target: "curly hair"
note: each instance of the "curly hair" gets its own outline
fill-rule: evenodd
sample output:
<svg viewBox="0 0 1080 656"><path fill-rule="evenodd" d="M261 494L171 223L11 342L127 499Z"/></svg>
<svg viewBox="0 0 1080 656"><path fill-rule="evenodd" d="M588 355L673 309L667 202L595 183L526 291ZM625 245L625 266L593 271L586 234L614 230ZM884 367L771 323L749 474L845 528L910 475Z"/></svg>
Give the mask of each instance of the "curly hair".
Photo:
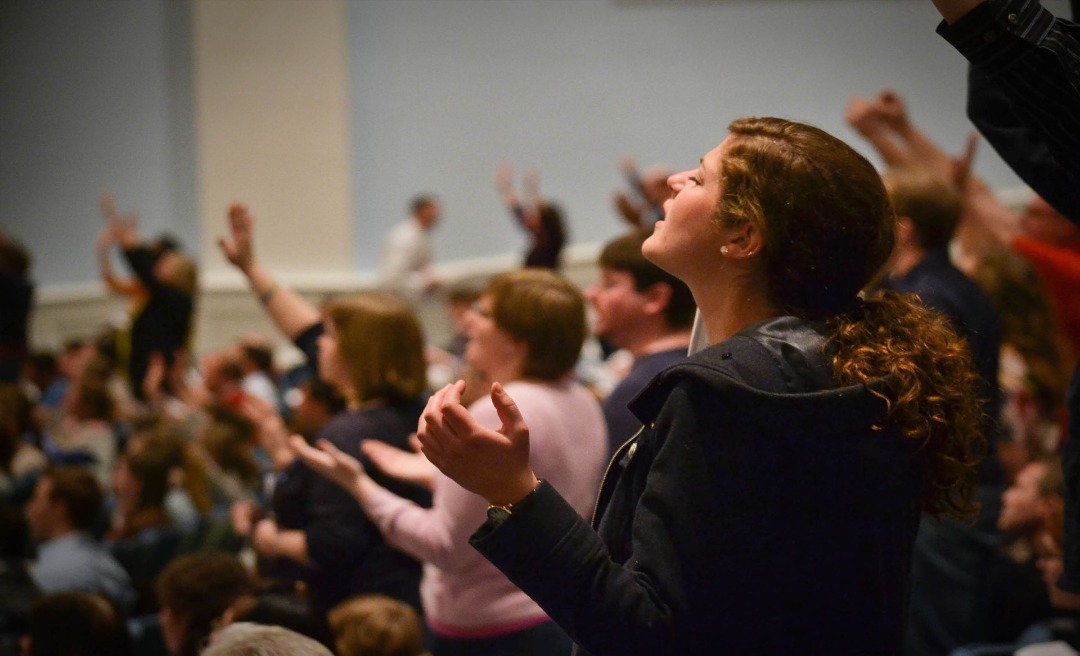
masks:
<svg viewBox="0 0 1080 656"><path fill-rule="evenodd" d="M721 191L716 220L729 227L750 223L763 233L766 274L771 298L785 313L828 325L834 347L833 376L837 384L868 384L881 380L886 384L881 395L889 408L884 427L921 444L917 457L924 470L923 509L932 514L969 515L978 509L973 500L977 464L982 450L981 413L974 391L977 378L966 345L941 318L905 297L892 294L865 301L859 292L879 274L895 243L896 218L880 175L866 159L840 140L815 127L775 118L743 118L730 124L731 140L720 163Z"/></svg>
<svg viewBox="0 0 1080 656"><path fill-rule="evenodd" d="M889 292L867 301L858 309L827 322L833 330L831 341L837 349L833 359L833 377L841 385L864 384L883 378L886 382L886 393L872 392L884 399L888 409L887 420L904 438L920 443L919 458L924 466L923 509L930 514L964 516L974 514L978 508L973 499L976 482L976 466L985 454L986 440L980 429L982 410L972 391L978 383L967 344L954 331L945 318L904 296Z"/></svg>

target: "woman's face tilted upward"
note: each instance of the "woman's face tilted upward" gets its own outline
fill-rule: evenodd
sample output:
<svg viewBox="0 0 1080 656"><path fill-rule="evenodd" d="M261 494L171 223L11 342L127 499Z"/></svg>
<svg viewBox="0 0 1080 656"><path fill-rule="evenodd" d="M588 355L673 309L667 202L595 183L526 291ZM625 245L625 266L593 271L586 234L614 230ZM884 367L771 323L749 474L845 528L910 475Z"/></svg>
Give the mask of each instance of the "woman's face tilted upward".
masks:
<svg viewBox="0 0 1080 656"><path fill-rule="evenodd" d="M716 222L716 215L721 193L720 176L720 162L730 138L702 157L698 168L677 173L667 179L672 196L664 203L664 219L656 223L653 234L643 243L642 252L651 262L686 282L696 268L715 264L721 245L721 233Z"/></svg>

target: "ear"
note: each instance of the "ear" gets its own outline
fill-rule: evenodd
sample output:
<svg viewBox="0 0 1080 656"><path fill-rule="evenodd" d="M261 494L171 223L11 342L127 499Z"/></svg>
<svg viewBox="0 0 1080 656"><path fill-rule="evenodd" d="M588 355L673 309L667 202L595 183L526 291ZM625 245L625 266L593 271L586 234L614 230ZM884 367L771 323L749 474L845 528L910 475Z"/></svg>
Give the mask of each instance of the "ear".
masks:
<svg viewBox="0 0 1080 656"><path fill-rule="evenodd" d="M753 257L761 253L765 244L764 236L761 230L751 222L747 221L735 227L724 229L722 252L724 256L734 259L745 259Z"/></svg>
<svg viewBox="0 0 1080 656"><path fill-rule="evenodd" d="M656 282L651 285L640 293L645 300L642 307L645 313L653 316L661 314L664 312L670 303L673 291L670 285L664 282Z"/></svg>

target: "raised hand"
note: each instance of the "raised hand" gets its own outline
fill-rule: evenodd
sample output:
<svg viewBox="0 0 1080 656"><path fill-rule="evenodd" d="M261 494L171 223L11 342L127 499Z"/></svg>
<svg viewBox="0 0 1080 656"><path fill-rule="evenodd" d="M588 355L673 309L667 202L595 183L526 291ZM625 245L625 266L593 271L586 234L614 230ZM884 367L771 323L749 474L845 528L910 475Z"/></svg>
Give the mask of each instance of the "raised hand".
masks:
<svg viewBox="0 0 1080 656"><path fill-rule="evenodd" d="M229 238L219 237L217 241L219 247L226 259L233 265L245 273L249 271L254 261L253 242L253 231L254 219L245 205L239 203L235 203L229 207L228 217L230 230Z"/></svg>
<svg viewBox="0 0 1080 656"><path fill-rule="evenodd" d="M415 451L406 451L377 440L368 439L361 442L360 449L379 470L391 477L416 486L424 488L430 491L434 486L434 478L437 470L419 450L420 445L413 435L409 440Z"/></svg>
<svg viewBox="0 0 1080 656"><path fill-rule="evenodd" d="M444 388L431 397L421 417L418 436L428 460L461 486L498 505L516 503L536 488L536 478L529 465L529 430L514 402L497 382L491 386L491 399L503 424L498 430L488 429L477 423L460 402L465 382L459 381Z"/></svg>
<svg viewBox="0 0 1080 656"><path fill-rule="evenodd" d="M505 194L513 191L513 185L514 169L512 163L506 161L501 163L496 172L495 180L496 188L500 193Z"/></svg>
<svg viewBox="0 0 1080 656"><path fill-rule="evenodd" d="M906 105L902 97L896 92L892 90L883 90L879 95L875 107L876 115L884 120L893 131L904 132L910 125Z"/></svg>
<svg viewBox="0 0 1080 656"><path fill-rule="evenodd" d="M343 452L326 440L318 440L317 448L310 446L301 436L293 436L289 441L289 446L293 452L308 468L338 485L360 500L366 490L366 484L375 484L366 473L361 463L355 458Z"/></svg>

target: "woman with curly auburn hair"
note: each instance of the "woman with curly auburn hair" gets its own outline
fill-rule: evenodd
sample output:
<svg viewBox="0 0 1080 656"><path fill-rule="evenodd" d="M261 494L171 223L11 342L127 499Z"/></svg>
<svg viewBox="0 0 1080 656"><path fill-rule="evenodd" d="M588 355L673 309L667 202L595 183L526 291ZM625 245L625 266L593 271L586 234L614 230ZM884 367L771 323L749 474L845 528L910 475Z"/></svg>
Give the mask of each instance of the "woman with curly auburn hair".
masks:
<svg viewBox="0 0 1080 656"><path fill-rule="evenodd" d="M702 158L699 168L671 176L664 217L642 248L647 258L688 284L700 309L710 346L661 373L630 405L645 427L615 454L601 489L593 526L577 518L553 487L537 479L530 466L528 429L509 394L495 385L491 397L504 423L499 430L484 429L457 403L463 384L449 385L431 398L421 420L420 439L427 457L447 475L490 502L489 519L472 537L473 545L534 599L575 639L578 654L900 654L909 593L911 553L922 509L934 514L970 515L980 438L972 368L966 348L942 320L898 294L865 299L859 293L885 263L894 244L895 218L878 172L860 154L820 129L780 119L750 118L733 122L726 140Z"/></svg>

